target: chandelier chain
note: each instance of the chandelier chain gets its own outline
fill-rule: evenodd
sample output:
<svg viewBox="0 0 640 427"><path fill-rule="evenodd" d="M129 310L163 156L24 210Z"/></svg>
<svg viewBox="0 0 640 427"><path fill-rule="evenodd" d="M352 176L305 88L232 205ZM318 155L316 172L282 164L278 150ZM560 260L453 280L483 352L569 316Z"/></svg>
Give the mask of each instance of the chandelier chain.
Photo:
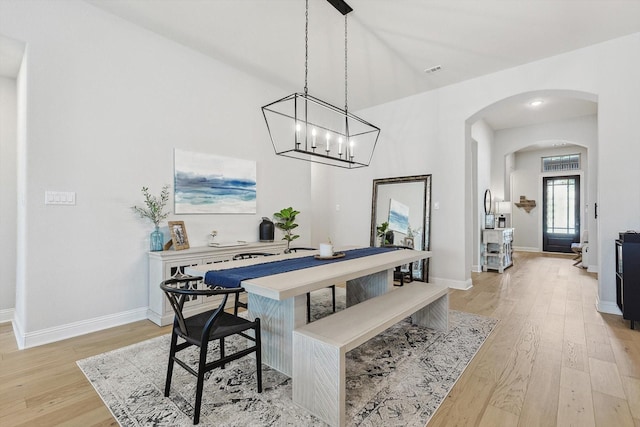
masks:
<svg viewBox="0 0 640 427"><path fill-rule="evenodd" d="M304 90L305 96L308 92L308 37L309 15L309 0L306 0L305 23L305 79Z"/></svg>
<svg viewBox="0 0 640 427"><path fill-rule="evenodd" d="M344 59L345 69L345 113L348 109L348 91L347 82L348 78L347 57L347 16L349 15L344 15L345 21L345 32L344 30L345 38L345 55Z"/></svg>

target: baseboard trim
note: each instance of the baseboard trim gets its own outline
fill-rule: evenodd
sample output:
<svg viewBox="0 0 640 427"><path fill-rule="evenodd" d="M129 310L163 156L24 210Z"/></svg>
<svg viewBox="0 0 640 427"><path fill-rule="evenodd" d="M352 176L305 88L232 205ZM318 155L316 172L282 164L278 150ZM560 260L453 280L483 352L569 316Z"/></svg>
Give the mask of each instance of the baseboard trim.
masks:
<svg viewBox="0 0 640 427"><path fill-rule="evenodd" d="M540 253L541 252L539 248L527 247L515 247L514 245L513 250L516 251L523 252L527 252Z"/></svg>
<svg viewBox="0 0 640 427"><path fill-rule="evenodd" d="M617 305L617 303L609 301L601 301L597 295L596 297L596 308L598 312L605 313L609 314L622 315L622 313Z"/></svg>
<svg viewBox="0 0 640 427"><path fill-rule="evenodd" d="M464 281L460 281L448 279L440 278L432 278L428 282L436 284L446 286L452 289L465 290L470 290L473 286L471 278Z"/></svg>
<svg viewBox="0 0 640 427"><path fill-rule="evenodd" d="M16 322L14 320L14 331L19 350L38 346L106 329L137 321L146 319L147 307L143 307L128 311L72 323L51 328L26 333L22 333L20 328L16 326Z"/></svg>
<svg viewBox="0 0 640 427"><path fill-rule="evenodd" d="M4 323L11 322L13 319L14 314L15 310L12 308L8 309L6 309L0 310L0 323Z"/></svg>

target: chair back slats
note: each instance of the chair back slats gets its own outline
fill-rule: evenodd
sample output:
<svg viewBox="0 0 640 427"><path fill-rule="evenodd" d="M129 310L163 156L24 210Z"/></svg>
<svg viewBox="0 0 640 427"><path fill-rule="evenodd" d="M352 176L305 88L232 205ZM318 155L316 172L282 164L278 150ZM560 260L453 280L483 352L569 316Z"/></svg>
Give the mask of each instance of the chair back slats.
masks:
<svg viewBox="0 0 640 427"><path fill-rule="evenodd" d="M180 275L163 281L160 285L168 300L175 314L174 322L178 325L180 332L186 336L190 335L183 311L185 303L199 296L206 296L223 295L222 301L207 322L208 330L210 330L216 319L225 308L229 294L237 294L245 290L242 288L226 288L198 289L198 283L202 282L202 277L198 276Z"/></svg>
<svg viewBox="0 0 640 427"><path fill-rule="evenodd" d="M245 253L241 253L234 255L232 259L235 260L248 259L262 257L271 256L275 254L263 252L247 252Z"/></svg>

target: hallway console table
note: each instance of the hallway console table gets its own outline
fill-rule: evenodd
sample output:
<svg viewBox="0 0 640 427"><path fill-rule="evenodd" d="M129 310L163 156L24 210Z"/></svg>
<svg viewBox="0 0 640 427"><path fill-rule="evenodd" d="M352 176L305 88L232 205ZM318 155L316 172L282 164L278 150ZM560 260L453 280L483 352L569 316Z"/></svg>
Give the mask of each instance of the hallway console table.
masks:
<svg viewBox="0 0 640 427"><path fill-rule="evenodd" d="M497 228L495 229L484 229L482 232L482 270L485 272L491 269L503 273L504 269L512 265L513 261L512 255L513 253L512 245L514 228Z"/></svg>

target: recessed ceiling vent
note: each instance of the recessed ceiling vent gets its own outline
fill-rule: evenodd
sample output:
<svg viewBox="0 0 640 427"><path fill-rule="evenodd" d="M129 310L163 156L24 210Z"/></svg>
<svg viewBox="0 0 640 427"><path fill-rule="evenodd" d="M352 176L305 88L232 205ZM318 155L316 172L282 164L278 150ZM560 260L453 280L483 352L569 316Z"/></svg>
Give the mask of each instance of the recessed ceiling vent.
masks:
<svg viewBox="0 0 640 427"><path fill-rule="evenodd" d="M439 71L443 68L442 67L441 65L438 65L431 67L424 70L425 73L428 74L434 73Z"/></svg>

